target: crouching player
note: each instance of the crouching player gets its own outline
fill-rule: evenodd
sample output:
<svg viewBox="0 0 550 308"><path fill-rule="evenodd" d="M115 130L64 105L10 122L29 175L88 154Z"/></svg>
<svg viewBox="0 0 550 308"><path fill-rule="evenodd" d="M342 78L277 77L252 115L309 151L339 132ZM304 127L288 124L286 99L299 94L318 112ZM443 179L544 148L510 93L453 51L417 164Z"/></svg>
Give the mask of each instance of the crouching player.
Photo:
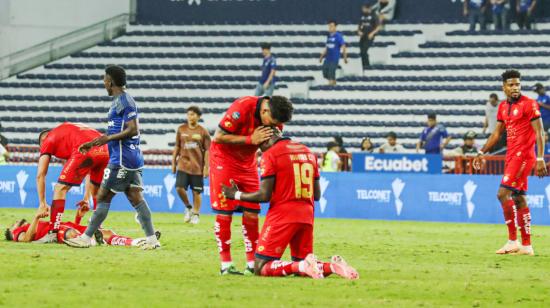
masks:
<svg viewBox="0 0 550 308"><path fill-rule="evenodd" d="M320 200L319 170L317 160L307 147L301 144L282 137L280 131L274 127L272 137L260 145L263 155L261 165L261 182L259 191L248 193L241 192L233 181L231 187L223 186L223 192L226 198L234 200L241 200L249 202L265 202L270 201L270 207L263 226L255 255L255 274L262 276L284 276L296 274L317 279L323 278L333 273L348 279L358 279L359 275L355 269L350 266L339 256L333 256L330 263L319 262L313 254L313 236L314 200ZM289 245L293 262L285 262L280 260L287 246Z"/></svg>
<svg viewBox="0 0 550 308"><path fill-rule="evenodd" d="M48 217L48 212L40 207L30 223L23 219L17 221L9 228L5 229L5 239L9 241L22 242L45 243L64 243L65 240L77 237L86 230L86 226L80 225L82 218L89 210L89 206L85 204L78 208L74 222L60 222L56 238L51 239L47 236L53 227L52 223L45 221L41 221L41 218ZM98 244L104 244L115 246L133 246L140 247L146 243L146 238L141 238L133 239L129 237L117 235L114 231L106 229L99 229L94 235L94 241ZM160 237L158 230L155 236Z"/></svg>

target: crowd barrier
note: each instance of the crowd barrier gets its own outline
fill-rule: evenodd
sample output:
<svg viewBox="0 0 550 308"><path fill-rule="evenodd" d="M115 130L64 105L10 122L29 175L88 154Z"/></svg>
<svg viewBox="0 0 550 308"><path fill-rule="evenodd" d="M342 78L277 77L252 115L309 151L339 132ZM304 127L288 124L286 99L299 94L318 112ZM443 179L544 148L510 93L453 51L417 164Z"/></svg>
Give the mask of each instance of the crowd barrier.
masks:
<svg viewBox="0 0 550 308"><path fill-rule="evenodd" d="M322 173L320 181L323 198L316 205L316 217L332 218L433 221L450 222L503 223L500 205L495 199L501 176L487 175L465 175L382 173L351 173ZM36 166L24 166L13 165L0 167L0 207L35 208L39 205L36 193ZM183 206L175 191L175 176L167 169L153 169L147 168L143 170L145 198L154 212L162 212L183 213ZM550 182L546 179L530 177L528 201L531 208L534 223L550 225ZM60 171L60 167L52 166L47 177L47 200L51 202L52 190ZM67 208L72 208L82 198L84 189L80 186L72 189L68 195ZM123 195L117 195L110 206L117 211L132 211L131 207ZM208 181L206 181L205 193L201 213L210 214ZM262 207L264 214L268 205Z"/></svg>

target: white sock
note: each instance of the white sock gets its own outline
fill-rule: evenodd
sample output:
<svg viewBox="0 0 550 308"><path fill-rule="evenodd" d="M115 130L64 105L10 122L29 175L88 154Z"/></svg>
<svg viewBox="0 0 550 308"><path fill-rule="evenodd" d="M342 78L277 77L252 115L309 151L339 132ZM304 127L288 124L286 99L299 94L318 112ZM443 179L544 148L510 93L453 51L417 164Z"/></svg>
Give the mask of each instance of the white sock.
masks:
<svg viewBox="0 0 550 308"><path fill-rule="evenodd" d="M233 262L221 262L221 269L224 270L228 268L233 265Z"/></svg>
<svg viewBox="0 0 550 308"><path fill-rule="evenodd" d="M299 272L304 273L305 271L305 261L300 261L298 265L298 268Z"/></svg>
<svg viewBox="0 0 550 308"><path fill-rule="evenodd" d="M517 240L513 241L514 240L508 240L508 244L516 244L517 242Z"/></svg>
<svg viewBox="0 0 550 308"><path fill-rule="evenodd" d="M248 261L247 263L247 267L253 269L254 269L255 262L253 261Z"/></svg>
<svg viewBox="0 0 550 308"><path fill-rule="evenodd" d="M148 236L146 237L147 241L154 243L156 243L158 241L156 237L156 235L150 235L152 236Z"/></svg>
<svg viewBox="0 0 550 308"><path fill-rule="evenodd" d="M85 240L89 242L91 241L91 237L87 236L84 232L80 237Z"/></svg>
<svg viewBox="0 0 550 308"><path fill-rule="evenodd" d="M528 246L524 246L522 247L526 250L532 250L532 246L530 245L526 245Z"/></svg>

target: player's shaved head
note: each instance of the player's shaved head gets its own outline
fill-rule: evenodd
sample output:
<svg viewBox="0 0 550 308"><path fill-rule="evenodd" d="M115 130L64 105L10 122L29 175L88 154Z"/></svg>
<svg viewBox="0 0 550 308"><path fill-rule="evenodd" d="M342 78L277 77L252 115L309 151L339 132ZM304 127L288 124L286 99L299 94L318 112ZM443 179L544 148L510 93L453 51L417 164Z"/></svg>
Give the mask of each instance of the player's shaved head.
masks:
<svg viewBox="0 0 550 308"><path fill-rule="evenodd" d="M272 127L272 131L273 133L270 139L269 139L261 144L260 145L260 150L263 152L267 151L270 148L279 140L282 138L282 132L276 127Z"/></svg>

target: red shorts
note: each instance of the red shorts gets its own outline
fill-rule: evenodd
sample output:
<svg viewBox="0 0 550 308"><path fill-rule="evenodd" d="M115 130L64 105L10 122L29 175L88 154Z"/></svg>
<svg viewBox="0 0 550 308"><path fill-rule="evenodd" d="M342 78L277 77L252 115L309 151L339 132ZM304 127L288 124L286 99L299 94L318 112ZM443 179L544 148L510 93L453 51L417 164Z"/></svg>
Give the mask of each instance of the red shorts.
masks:
<svg viewBox="0 0 550 308"><path fill-rule="evenodd" d="M87 227L85 226L79 225L72 222L62 222L60 225L59 230L57 233L57 237L58 243L63 243L65 238L65 232L69 229L73 229L77 230L80 234L79 235L84 233Z"/></svg>
<svg viewBox="0 0 550 308"><path fill-rule="evenodd" d="M91 151L84 155L78 152L73 153L64 165L58 180L59 183L71 186L77 186L81 184L86 175L90 174L90 181L94 184L98 186L100 185L103 178L103 173L109 162L109 156L107 146L93 148Z"/></svg>
<svg viewBox="0 0 550 308"><path fill-rule="evenodd" d="M528 177L531 173L534 166L535 166L536 160L535 158L530 158L526 159L522 157L512 157L506 160L505 170L503 178L501 182L501 186L514 192L514 193L525 194L528 188Z"/></svg>
<svg viewBox="0 0 550 308"><path fill-rule="evenodd" d="M263 226L258 243L255 257L266 260L277 260L281 258L287 246L290 246L291 256L293 261L299 261L304 259L308 254L313 253L313 225L309 224L301 223L271 224L266 220Z"/></svg>
<svg viewBox="0 0 550 308"><path fill-rule="evenodd" d="M240 191L245 192L254 192L259 190L259 176L256 169L247 171L245 170L236 170L233 168L220 164L213 160L210 160L210 171L209 175L210 179L210 191L211 205L213 210L219 213L231 214L236 211L260 212L260 205L261 204L235 200L229 200L224 197L222 193L222 184L230 187L230 180L232 179L237 185Z"/></svg>

